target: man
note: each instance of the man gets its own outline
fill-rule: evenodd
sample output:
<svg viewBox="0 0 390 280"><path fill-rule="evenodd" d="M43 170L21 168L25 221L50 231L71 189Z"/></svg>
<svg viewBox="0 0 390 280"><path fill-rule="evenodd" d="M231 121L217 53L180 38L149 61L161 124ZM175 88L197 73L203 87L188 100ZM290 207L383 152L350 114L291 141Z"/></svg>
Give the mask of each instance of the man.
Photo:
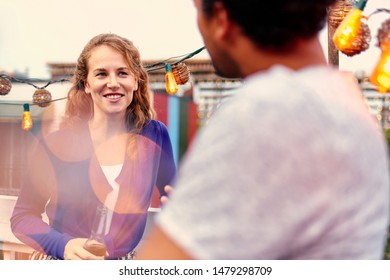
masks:
<svg viewBox="0 0 390 280"><path fill-rule="evenodd" d="M326 10L334 0L278 0L272 1L244 0L195 0L198 26L216 69L221 76L243 78L243 85L239 93L221 106L207 126L200 133L188 157L180 168L174 191L157 220L156 224L139 253L139 259L383 259L389 218L389 168L387 158L387 147L381 130L368 110L353 76L349 73L342 73L327 64L317 35L326 22Z"/></svg>

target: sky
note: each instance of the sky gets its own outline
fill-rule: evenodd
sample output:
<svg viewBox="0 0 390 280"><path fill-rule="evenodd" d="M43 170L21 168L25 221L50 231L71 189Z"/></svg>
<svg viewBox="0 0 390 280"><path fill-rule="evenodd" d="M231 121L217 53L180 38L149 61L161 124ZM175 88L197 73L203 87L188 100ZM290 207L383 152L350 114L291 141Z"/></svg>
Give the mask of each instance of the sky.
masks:
<svg viewBox="0 0 390 280"><path fill-rule="evenodd" d="M196 11L192 0L78 0L36 0L32 1L24 0L0 0L0 11L2 11L0 18L0 69L8 71L17 71L23 73L27 73L30 78L49 78L48 63L75 62L82 49L89 39L98 34L107 32L116 33L133 41L140 51L142 59L163 59L187 54L203 46L203 42L196 24ZM390 17L389 13L381 13L370 17L368 23L372 36L370 49L351 58L340 53L340 68L349 71L371 71L380 55L380 51L376 46L376 38L377 30L382 22ZM364 13L367 15L379 8L385 8L390 9L390 0L369 0ZM321 34L321 43L327 56L327 33L326 28ZM205 50L198 54L195 58L210 58Z"/></svg>

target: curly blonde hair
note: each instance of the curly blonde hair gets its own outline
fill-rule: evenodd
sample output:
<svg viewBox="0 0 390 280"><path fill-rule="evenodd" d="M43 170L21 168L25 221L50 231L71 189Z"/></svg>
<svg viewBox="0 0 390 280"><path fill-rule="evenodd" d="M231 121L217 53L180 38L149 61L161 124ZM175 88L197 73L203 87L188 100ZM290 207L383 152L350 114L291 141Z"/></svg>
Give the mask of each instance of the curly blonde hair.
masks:
<svg viewBox="0 0 390 280"><path fill-rule="evenodd" d="M73 82L68 94L68 98L65 111L65 115L62 124L63 127L76 127L88 121L93 115L93 102L91 96L85 93L84 81L86 81L88 73L88 61L94 48L103 45L109 46L122 54L128 64L130 70L135 76L138 82L138 88L134 93L133 100L126 110L126 115L125 119L126 125L129 131L140 131L148 121L154 118L155 114L154 110L151 104L151 98L149 88L149 75L141 64L140 55L138 50L131 41L115 34L108 33L98 35L92 38L86 45L79 56L73 78Z"/></svg>

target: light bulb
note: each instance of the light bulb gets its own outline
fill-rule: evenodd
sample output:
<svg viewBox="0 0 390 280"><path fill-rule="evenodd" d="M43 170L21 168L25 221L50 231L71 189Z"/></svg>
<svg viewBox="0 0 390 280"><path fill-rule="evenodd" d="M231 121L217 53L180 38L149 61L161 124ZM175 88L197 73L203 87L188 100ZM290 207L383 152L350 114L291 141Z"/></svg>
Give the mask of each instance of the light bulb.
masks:
<svg viewBox="0 0 390 280"><path fill-rule="evenodd" d="M171 64L165 64L166 73L165 75L166 85L166 89L167 93L171 94L175 94L178 90L178 86L176 82L175 78L172 72L172 68Z"/></svg>
<svg viewBox="0 0 390 280"><path fill-rule="evenodd" d="M379 92L384 93L388 92L387 91L390 87L390 46L388 47L383 49L382 52L381 56L379 60L370 77L370 82L379 87Z"/></svg>
<svg viewBox="0 0 390 280"><path fill-rule="evenodd" d="M340 24L336 30L333 37L333 41L337 49L341 51L347 50L352 48L355 41L358 36L361 23L362 15L363 10L368 0L361 0L356 3L354 8L350 11Z"/></svg>
<svg viewBox="0 0 390 280"><path fill-rule="evenodd" d="M25 104L23 105L24 109L22 120L22 129L26 131L30 130L33 126L33 123L31 115L29 109L29 104Z"/></svg>

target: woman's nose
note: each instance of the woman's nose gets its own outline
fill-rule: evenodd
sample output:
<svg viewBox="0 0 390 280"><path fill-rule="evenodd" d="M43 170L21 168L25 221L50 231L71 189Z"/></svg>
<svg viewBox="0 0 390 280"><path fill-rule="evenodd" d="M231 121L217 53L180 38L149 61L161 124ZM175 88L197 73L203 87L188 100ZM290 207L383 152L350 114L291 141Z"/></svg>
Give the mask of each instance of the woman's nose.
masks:
<svg viewBox="0 0 390 280"><path fill-rule="evenodd" d="M114 76L116 75L111 75L110 74L109 79L107 83L107 87L111 88L115 88L119 86L118 82L117 77Z"/></svg>

